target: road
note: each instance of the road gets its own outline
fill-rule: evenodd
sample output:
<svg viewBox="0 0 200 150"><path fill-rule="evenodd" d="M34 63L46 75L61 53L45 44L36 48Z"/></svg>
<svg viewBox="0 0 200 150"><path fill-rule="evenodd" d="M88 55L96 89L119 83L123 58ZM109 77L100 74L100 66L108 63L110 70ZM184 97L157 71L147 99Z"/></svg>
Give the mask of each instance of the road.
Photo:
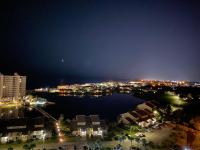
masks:
<svg viewBox="0 0 200 150"><path fill-rule="evenodd" d="M63 149L64 150L74 150L74 145L76 145L76 150L83 150L83 146L89 144L86 142L66 142L62 143L44 143L36 144L36 148L33 149L36 150L43 150L45 148L47 150L59 150L59 147L62 147ZM114 147L118 144L120 143L116 141L106 141L101 143L101 145L103 145L103 147ZM123 150L128 150L130 146L130 141L126 140L123 142L121 142L121 144L123 148ZM13 145L14 150L23 150L23 144L21 144L14 147ZM5 145L7 146L0 147L1 150L8 150L9 144ZM134 144L133 142L133 145L136 145L136 143Z"/></svg>

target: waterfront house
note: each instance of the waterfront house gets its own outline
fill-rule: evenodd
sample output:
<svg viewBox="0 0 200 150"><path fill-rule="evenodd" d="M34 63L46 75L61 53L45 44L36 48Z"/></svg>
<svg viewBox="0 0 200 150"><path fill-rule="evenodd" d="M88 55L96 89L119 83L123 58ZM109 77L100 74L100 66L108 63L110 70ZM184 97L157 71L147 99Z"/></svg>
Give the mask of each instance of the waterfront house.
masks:
<svg viewBox="0 0 200 150"><path fill-rule="evenodd" d="M156 104L153 102L149 101L138 105L134 110L121 114L120 114L118 122L120 123L127 124L137 124L142 127L147 127L154 124L156 121L156 119L154 115L153 110L157 108Z"/></svg>
<svg viewBox="0 0 200 150"><path fill-rule="evenodd" d="M51 137L51 134L53 130L53 124L50 123L46 118L42 117L39 117L35 118L20 118L5 120L1 119L0 122L1 126L0 131L0 142L3 143L20 140L21 141L26 141L29 139L37 139L44 140Z"/></svg>
<svg viewBox="0 0 200 150"><path fill-rule="evenodd" d="M107 127L105 121L106 120L100 120L99 116L97 115L92 115L88 116L82 115L77 115L71 122L72 134L78 136L83 136L81 137L87 136L91 137L94 136L98 136L102 137L103 135L107 133Z"/></svg>

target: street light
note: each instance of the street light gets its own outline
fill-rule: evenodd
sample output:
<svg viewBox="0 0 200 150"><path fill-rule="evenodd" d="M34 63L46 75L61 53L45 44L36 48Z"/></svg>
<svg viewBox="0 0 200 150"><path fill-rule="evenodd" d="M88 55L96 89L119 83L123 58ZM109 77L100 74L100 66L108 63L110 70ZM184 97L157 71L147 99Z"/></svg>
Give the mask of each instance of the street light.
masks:
<svg viewBox="0 0 200 150"><path fill-rule="evenodd" d="M63 142L63 139L61 138L58 140L61 142Z"/></svg>
<svg viewBox="0 0 200 150"><path fill-rule="evenodd" d="M156 110L153 111L154 114L158 114L158 111Z"/></svg>

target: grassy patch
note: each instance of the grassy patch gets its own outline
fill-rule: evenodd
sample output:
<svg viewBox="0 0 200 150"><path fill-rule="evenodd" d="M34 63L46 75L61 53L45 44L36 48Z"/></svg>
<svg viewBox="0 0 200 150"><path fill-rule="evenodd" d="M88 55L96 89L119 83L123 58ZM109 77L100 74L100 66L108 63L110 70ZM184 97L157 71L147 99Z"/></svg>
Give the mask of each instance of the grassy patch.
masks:
<svg viewBox="0 0 200 150"><path fill-rule="evenodd" d="M186 102L181 98L179 96L169 92L167 92L161 97L161 101L164 101L162 102L168 103L174 106L182 106L186 104Z"/></svg>

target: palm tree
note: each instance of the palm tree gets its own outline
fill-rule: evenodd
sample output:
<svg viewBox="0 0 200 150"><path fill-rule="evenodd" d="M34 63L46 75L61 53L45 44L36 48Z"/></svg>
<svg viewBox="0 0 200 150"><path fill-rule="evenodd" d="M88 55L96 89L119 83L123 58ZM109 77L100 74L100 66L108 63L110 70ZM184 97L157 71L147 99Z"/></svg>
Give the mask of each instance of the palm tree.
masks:
<svg viewBox="0 0 200 150"><path fill-rule="evenodd" d="M147 143L146 139L143 138L142 141L142 143L146 150Z"/></svg>
<svg viewBox="0 0 200 150"><path fill-rule="evenodd" d="M120 138L119 135L117 135L113 138L117 141L120 142Z"/></svg>
<svg viewBox="0 0 200 150"><path fill-rule="evenodd" d="M28 144L24 144L26 145L23 145L23 149L26 150L30 150L30 148Z"/></svg>
<svg viewBox="0 0 200 150"><path fill-rule="evenodd" d="M137 147L139 147L140 138L138 137L136 137L135 140L137 144Z"/></svg>
<svg viewBox="0 0 200 150"><path fill-rule="evenodd" d="M12 150L14 149L10 146L9 145L8 150Z"/></svg>
<svg viewBox="0 0 200 150"><path fill-rule="evenodd" d="M121 139L123 143L124 141L126 138L126 137L127 136L123 135L122 134Z"/></svg>
<svg viewBox="0 0 200 150"><path fill-rule="evenodd" d="M31 150L34 150L32 149L36 147L36 144L35 143L31 143L29 146Z"/></svg>
<svg viewBox="0 0 200 150"><path fill-rule="evenodd" d="M135 138L136 137L131 136L127 136L129 140L131 142L131 146L132 148L132 143Z"/></svg>
<svg viewBox="0 0 200 150"><path fill-rule="evenodd" d="M130 127L130 134L131 136L132 132L138 131L139 130L138 126L132 125Z"/></svg>
<svg viewBox="0 0 200 150"><path fill-rule="evenodd" d="M96 147L97 148L101 149L102 147L102 145L101 140L97 140L95 143Z"/></svg>
<svg viewBox="0 0 200 150"><path fill-rule="evenodd" d="M89 143L88 146L89 144L89 149L94 150L96 147L97 146L93 143Z"/></svg>
<svg viewBox="0 0 200 150"><path fill-rule="evenodd" d="M31 143L29 144L25 144L23 147L24 150L33 150L34 147L35 149L36 145L35 143Z"/></svg>

